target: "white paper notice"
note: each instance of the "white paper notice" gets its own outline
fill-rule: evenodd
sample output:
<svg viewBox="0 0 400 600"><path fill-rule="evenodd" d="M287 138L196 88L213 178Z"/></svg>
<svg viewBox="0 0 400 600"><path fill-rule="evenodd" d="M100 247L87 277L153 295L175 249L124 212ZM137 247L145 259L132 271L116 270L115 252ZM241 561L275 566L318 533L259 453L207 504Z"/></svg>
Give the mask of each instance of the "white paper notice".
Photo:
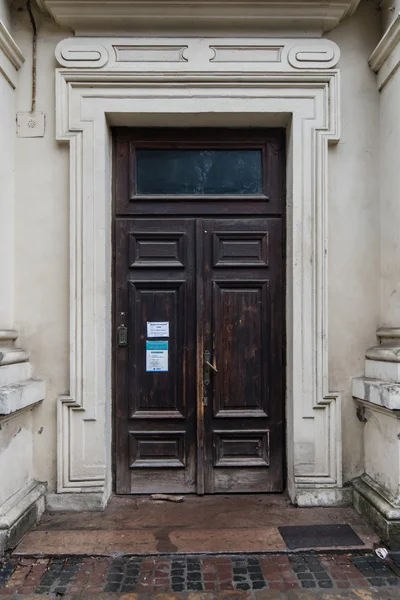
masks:
<svg viewBox="0 0 400 600"><path fill-rule="evenodd" d="M168 341L146 341L146 372L168 372Z"/></svg>
<svg viewBox="0 0 400 600"><path fill-rule="evenodd" d="M160 337L169 337L169 322L147 322L147 337L151 338Z"/></svg>

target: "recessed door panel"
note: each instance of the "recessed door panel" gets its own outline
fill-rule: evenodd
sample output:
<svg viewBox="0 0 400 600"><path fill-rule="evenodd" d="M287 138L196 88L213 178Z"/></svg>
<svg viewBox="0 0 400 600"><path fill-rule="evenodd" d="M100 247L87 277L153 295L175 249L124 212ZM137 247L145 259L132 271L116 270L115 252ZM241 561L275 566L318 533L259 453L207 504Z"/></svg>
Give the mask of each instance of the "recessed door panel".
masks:
<svg viewBox="0 0 400 600"><path fill-rule="evenodd" d="M186 431L167 431L130 431L130 468L180 468L185 467L186 458L185 445Z"/></svg>
<svg viewBox="0 0 400 600"><path fill-rule="evenodd" d="M256 266L268 266L268 232L230 232L215 232L213 238L213 267L224 267L245 266L249 267Z"/></svg>
<svg viewBox="0 0 400 600"><path fill-rule="evenodd" d="M215 379L214 388L214 416L222 417L267 416L268 388L266 384L265 353L268 331L268 298L269 294L268 281L238 281L233 282L223 281L213 281L213 310L214 356L218 366L218 375Z"/></svg>
<svg viewBox="0 0 400 600"><path fill-rule="evenodd" d="M182 418L186 417L184 403L185 399L183 374L185 341L184 337L185 327L185 312L187 301L187 286L184 280L159 280L155 281L129 281L129 328L132 333L131 351L132 367L129 374L130 418ZM163 342L166 349L161 345L161 358L166 354L167 363L164 371L150 371L148 345L157 340ZM153 323L168 323L168 337L149 338L147 328Z"/></svg>
<svg viewBox="0 0 400 600"><path fill-rule="evenodd" d="M130 234L129 247L130 245L130 268L183 268L187 263L187 235L181 232L173 233L167 231L153 232L144 232L132 231Z"/></svg>

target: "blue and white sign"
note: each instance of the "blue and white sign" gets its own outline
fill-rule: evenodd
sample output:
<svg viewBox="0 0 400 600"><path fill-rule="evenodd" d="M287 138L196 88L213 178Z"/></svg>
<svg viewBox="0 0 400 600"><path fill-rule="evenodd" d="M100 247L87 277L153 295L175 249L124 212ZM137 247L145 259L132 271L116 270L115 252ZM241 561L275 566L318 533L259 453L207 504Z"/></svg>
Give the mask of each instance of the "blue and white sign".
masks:
<svg viewBox="0 0 400 600"><path fill-rule="evenodd" d="M146 341L146 372L168 372L168 341Z"/></svg>

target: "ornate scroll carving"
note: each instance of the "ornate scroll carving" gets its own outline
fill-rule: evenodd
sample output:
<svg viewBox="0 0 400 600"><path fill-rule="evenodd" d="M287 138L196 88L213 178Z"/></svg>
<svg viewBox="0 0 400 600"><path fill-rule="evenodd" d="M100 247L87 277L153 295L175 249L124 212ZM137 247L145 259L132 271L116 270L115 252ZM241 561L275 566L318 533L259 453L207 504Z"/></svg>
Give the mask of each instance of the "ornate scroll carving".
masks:
<svg viewBox="0 0 400 600"><path fill-rule="evenodd" d="M82 41L78 39L66 39L59 43L56 49L56 59L61 66L71 68L102 68L108 61L108 53L105 47L92 41L86 40L82 43Z"/></svg>
<svg viewBox="0 0 400 600"><path fill-rule="evenodd" d="M325 45L321 44L317 44L310 47L306 45L302 46L295 46L291 48L288 53L288 61L291 66L298 69L329 69L335 66L339 62L340 54L338 47L333 44Z"/></svg>

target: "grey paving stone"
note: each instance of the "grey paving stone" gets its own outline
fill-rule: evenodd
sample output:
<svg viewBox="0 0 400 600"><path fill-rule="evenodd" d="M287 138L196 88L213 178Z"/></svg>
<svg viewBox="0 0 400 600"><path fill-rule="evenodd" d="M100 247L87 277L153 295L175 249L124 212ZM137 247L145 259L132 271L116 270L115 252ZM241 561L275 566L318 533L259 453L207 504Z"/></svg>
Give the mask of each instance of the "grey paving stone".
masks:
<svg viewBox="0 0 400 600"><path fill-rule="evenodd" d="M301 581L302 588L315 588L316 586L316 582L313 580L305 580Z"/></svg>

